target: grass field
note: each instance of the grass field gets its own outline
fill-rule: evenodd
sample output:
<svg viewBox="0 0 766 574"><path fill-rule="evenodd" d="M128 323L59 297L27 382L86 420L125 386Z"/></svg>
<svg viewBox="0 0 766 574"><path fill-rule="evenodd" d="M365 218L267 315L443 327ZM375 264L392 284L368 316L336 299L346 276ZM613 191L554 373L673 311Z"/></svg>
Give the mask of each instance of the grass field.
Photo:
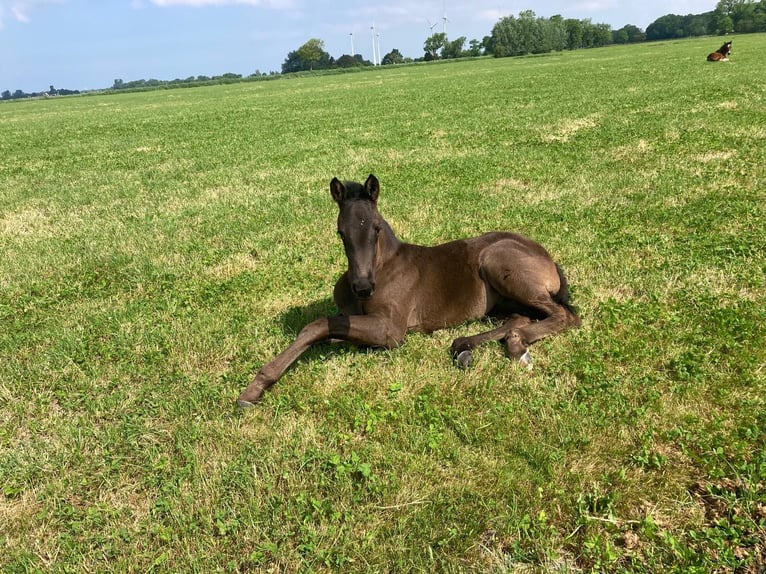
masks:
<svg viewBox="0 0 766 574"><path fill-rule="evenodd" d="M704 57L722 43L714 38L610 48L517 59L491 59L195 89L19 102L0 106L0 570L4 572L759 572L766 568L766 249L766 35L737 36L731 62L709 65ZM239 411L233 402L258 369L285 347L308 320L333 312L332 286L345 264L328 187L331 178L363 180L371 172L381 180L380 210L404 241L431 244L494 229L518 230L543 243L566 271L584 326L533 346L535 368L529 373L505 358L499 345L481 347L470 371L456 370L447 351L452 338L483 329L477 322L430 335L410 335L400 349L378 352L328 345L311 349L253 409Z"/></svg>

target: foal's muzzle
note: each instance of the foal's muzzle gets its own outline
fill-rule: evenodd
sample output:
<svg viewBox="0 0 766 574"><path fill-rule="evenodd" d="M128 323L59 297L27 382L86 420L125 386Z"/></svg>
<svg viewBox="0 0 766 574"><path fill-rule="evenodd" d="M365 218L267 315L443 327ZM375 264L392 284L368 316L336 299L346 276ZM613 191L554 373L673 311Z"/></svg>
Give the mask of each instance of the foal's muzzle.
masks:
<svg viewBox="0 0 766 574"><path fill-rule="evenodd" d="M359 279L352 282L352 289L355 296L360 299L365 300L371 298L374 293L375 289L375 283L371 280L366 278L364 279Z"/></svg>

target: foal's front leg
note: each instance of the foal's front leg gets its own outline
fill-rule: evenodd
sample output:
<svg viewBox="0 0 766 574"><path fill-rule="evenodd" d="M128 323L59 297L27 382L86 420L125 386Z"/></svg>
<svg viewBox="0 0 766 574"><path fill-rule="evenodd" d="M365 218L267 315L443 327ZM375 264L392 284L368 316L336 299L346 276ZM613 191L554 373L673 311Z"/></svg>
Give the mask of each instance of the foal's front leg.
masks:
<svg viewBox="0 0 766 574"><path fill-rule="evenodd" d="M513 313L499 328L467 337L460 337L454 340L451 346L451 353L460 368L469 368L473 361L472 349L488 341L506 340L506 346L509 354L512 358L519 359L525 366L531 358L523 359L527 354L527 349L519 344L518 350L513 343L520 339L517 329L532 322L530 318Z"/></svg>
<svg viewBox="0 0 766 574"><path fill-rule="evenodd" d="M375 316L361 315L339 316L321 318L310 323L303 328L294 342L275 358L261 368L252 381L239 397L237 403L242 407L250 407L257 401L266 389L276 382L293 363L313 344L330 339L338 339L361 345L390 348L397 346L402 341L406 329L387 318Z"/></svg>

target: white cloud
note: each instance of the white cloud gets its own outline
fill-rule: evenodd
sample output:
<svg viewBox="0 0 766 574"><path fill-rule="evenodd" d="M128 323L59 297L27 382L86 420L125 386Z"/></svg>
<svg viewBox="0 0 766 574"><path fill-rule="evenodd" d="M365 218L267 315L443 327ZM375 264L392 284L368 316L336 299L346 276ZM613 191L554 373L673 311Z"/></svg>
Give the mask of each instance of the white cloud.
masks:
<svg viewBox="0 0 766 574"><path fill-rule="evenodd" d="M26 12L25 7L21 6L11 6L11 12L15 19L23 23L28 23L30 20Z"/></svg>
<svg viewBox="0 0 766 574"><path fill-rule="evenodd" d="M13 19L19 22L28 23L31 19L30 14L33 9L48 4L54 4L61 3L65 0L0 0L0 29L2 29L4 24L4 18L6 11L10 12Z"/></svg>

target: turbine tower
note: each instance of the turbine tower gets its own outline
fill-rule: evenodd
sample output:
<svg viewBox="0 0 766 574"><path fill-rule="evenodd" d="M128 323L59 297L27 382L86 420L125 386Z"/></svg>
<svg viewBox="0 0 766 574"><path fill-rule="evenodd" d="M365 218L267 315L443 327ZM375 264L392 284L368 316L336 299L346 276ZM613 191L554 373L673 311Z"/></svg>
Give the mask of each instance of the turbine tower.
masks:
<svg viewBox="0 0 766 574"><path fill-rule="evenodd" d="M447 24L449 21L446 14L446 0L443 4L443 15L442 19L443 23L443 32L446 38L447 32Z"/></svg>
<svg viewBox="0 0 766 574"><path fill-rule="evenodd" d="M373 65L377 65L378 64L376 54L377 54L376 49L376 43L375 28L374 23L371 27L372 49L372 53Z"/></svg>
<svg viewBox="0 0 766 574"><path fill-rule="evenodd" d="M351 51L351 56L354 57L355 55L354 45L353 32L348 35L350 35Z"/></svg>

